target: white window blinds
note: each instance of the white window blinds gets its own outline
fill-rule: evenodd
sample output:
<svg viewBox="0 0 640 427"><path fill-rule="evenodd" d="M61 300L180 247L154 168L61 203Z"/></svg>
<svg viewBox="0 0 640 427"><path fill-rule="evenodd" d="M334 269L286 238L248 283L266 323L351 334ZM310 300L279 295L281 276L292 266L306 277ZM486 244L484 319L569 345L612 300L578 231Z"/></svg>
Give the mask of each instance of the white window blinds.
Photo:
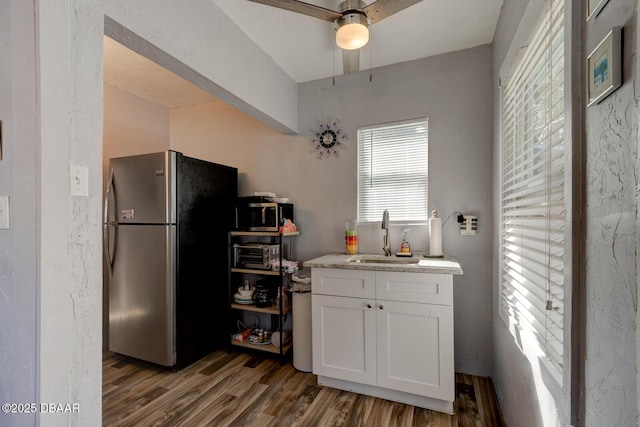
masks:
<svg viewBox="0 0 640 427"><path fill-rule="evenodd" d="M507 76L502 76L502 217L500 309L502 318L534 337L543 353L550 371L558 383L562 384L564 341L565 213L565 178L564 101L564 2L559 0L547 0L542 15L535 28L527 46L521 49Z"/></svg>
<svg viewBox="0 0 640 427"><path fill-rule="evenodd" d="M358 129L358 222L381 221L383 211L388 208L392 221L419 222L427 222L427 212L428 180L428 131L427 118L416 120L367 127Z"/></svg>

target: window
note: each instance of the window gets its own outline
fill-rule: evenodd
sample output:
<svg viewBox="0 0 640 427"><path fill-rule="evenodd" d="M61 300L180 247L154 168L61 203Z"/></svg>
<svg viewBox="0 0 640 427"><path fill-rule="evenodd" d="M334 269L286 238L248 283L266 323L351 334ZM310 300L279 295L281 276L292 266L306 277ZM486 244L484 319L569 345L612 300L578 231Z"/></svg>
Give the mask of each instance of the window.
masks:
<svg viewBox="0 0 640 427"><path fill-rule="evenodd" d="M358 128L358 222L372 222L381 221L383 210L388 209L394 221L415 222L424 222L428 221L427 208L428 184L428 131L427 118Z"/></svg>
<svg viewBox="0 0 640 427"><path fill-rule="evenodd" d="M501 254L500 315L507 324L517 327L519 334L526 334L539 346L548 369L559 385L563 385L563 371L565 367L565 277L570 266L565 266L565 249L570 242L567 226L565 187L571 184L565 177L568 160L564 126L564 2L559 0L547 0L526 46L519 49L507 73L501 73L502 90L501 221Z"/></svg>

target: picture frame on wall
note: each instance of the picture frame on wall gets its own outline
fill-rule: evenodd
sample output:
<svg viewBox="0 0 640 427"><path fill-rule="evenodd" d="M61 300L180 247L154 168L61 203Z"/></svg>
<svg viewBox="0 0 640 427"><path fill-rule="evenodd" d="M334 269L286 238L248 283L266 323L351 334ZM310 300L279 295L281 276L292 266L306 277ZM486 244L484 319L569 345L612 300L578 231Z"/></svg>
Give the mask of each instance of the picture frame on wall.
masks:
<svg viewBox="0 0 640 427"><path fill-rule="evenodd" d="M622 80L621 69L622 65L621 58L621 27L617 26L612 28L594 50L588 55L587 60L588 102L587 106L591 106L600 102L622 85Z"/></svg>
<svg viewBox="0 0 640 427"><path fill-rule="evenodd" d="M606 4L607 4L608 0L586 0L587 4L586 10L587 14L587 21L588 21L594 18L599 14Z"/></svg>

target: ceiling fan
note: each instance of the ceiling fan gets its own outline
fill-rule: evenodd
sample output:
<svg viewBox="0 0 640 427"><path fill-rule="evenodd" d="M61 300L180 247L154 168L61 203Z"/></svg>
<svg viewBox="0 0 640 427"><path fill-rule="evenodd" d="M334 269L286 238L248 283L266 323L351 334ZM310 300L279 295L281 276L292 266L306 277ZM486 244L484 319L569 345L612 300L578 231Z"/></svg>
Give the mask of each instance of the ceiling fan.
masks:
<svg viewBox="0 0 640 427"><path fill-rule="evenodd" d="M336 43L342 50L344 75L359 71L360 49L369 42L369 26L377 22L421 1L422 0L377 0L367 6L362 0L346 0L339 4L340 12L296 0L248 0L250 1L267 5L303 14L338 24L338 29L336 33Z"/></svg>

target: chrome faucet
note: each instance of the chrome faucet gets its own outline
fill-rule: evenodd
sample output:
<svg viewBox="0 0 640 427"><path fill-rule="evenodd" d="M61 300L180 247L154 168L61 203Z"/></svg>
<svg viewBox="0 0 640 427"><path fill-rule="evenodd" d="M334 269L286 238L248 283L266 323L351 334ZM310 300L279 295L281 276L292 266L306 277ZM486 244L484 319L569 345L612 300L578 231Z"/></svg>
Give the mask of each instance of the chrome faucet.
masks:
<svg viewBox="0 0 640 427"><path fill-rule="evenodd" d="M391 256L390 242L389 231L389 214L386 208L383 213L381 228L386 230L385 234L383 238L383 248L385 256Z"/></svg>

